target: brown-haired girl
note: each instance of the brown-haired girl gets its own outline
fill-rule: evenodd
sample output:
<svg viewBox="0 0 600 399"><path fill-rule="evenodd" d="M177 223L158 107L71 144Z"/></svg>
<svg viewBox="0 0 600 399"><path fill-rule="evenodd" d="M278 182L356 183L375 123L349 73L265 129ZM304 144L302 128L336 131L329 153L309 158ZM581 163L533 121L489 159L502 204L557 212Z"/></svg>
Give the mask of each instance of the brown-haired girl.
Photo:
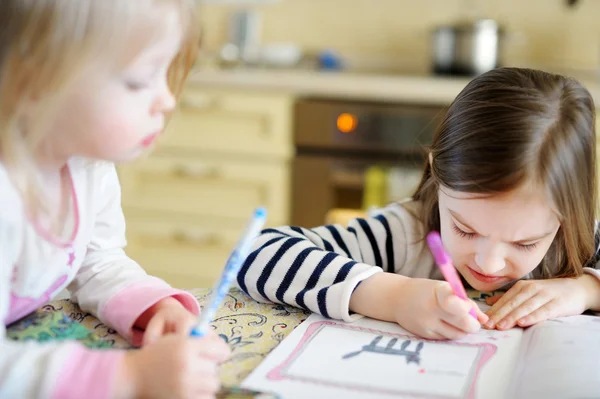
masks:
<svg viewBox="0 0 600 399"><path fill-rule="evenodd" d="M346 226L332 225L314 228L286 227L264 231L238 277L239 286L257 300L279 302L308 309L329 317L351 321L362 315L395 322L417 335L432 339L457 339L482 327L506 329L515 325L528 326L549 318L579 314L588 309L600 310L600 273L596 268L598 241L595 237L596 181L595 141L595 106L589 93L577 80L536 70L501 67L474 78L453 101L433 139L422 180L412 199L384 207L366 218L355 219ZM439 231L458 271L472 288L486 292L510 288L484 315L477 307L478 321L468 314L474 304L454 295L436 267L424 238L432 230Z"/></svg>

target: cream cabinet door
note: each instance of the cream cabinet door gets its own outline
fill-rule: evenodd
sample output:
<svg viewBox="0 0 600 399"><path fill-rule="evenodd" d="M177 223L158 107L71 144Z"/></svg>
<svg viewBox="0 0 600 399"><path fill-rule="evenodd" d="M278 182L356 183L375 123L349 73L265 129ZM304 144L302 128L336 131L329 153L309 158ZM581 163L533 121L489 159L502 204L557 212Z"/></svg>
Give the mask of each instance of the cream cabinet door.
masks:
<svg viewBox="0 0 600 399"><path fill-rule="evenodd" d="M188 288L211 287L219 276L244 227L244 223L234 221L228 222L214 218L191 217L179 214L147 212L126 208L125 212L127 224L127 242L126 253L137 262L150 274L163 279L175 287L184 289Z"/></svg>
<svg viewBox="0 0 600 399"><path fill-rule="evenodd" d="M123 190L123 205L150 211L173 211L202 216L218 216L240 220L247 220L257 206L266 206L268 213L268 224L273 225L289 224L289 167L287 162L246 162L232 158L209 156L191 157L160 156L156 155L138 163L129 165L121 169L120 174Z"/></svg>
<svg viewBox="0 0 600 399"><path fill-rule="evenodd" d="M169 123L166 134L161 139L159 150L179 150L190 151L195 150L225 153L235 153L253 155L265 155L287 159L293 154L291 131L293 99L289 96L280 94L262 94L254 92L230 92L222 90L210 91L198 89L189 85L182 94L178 108Z"/></svg>

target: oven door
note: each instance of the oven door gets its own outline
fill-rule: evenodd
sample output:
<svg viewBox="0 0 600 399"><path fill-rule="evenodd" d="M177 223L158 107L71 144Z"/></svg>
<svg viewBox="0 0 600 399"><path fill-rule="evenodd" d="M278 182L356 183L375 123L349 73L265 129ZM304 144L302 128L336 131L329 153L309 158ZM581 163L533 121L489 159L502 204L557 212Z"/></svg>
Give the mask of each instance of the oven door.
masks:
<svg viewBox="0 0 600 399"><path fill-rule="evenodd" d="M375 155L388 154L413 154L422 152L424 146L429 145L436 129L446 112L446 107L427 105L412 105L304 99L296 101L294 123L294 139L296 150L311 149L322 151L350 152Z"/></svg>
<svg viewBox="0 0 600 399"><path fill-rule="evenodd" d="M338 156L319 154L298 154L293 163L292 196L292 224L309 228L325 224L326 213L335 208L352 209L364 209L371 205L383 205L389 202L402 199L412 195L421 176L423 162L419 160L376 159ZM370 195L366 195L366 190L368 186L376 188L368 190ZM373 203L373 195L378 197L377 204ZM373 171L379 171L373 176Z"/></svg>

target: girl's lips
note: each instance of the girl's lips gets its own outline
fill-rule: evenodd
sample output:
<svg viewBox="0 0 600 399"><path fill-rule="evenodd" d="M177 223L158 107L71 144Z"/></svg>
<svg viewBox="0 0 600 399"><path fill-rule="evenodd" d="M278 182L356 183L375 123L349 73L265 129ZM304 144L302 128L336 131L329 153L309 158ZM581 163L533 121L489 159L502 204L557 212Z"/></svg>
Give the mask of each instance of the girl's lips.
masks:
<svg viewBox="0 0 600 399"><path fill-rule="evenodd" d="M500 281L504 279L504 277L500 276L493 276L482 274L478 272L467 266L468 269L471 274L478 280L482 282L489 283L494 283Z"/></svg>
<svg viewBox="0 0 600 399"><path fill-rule="evenodd" d="M158 136L158 133L155 133L148 136L142 140L141 145L144 147L150 147L155 140Z"/></svg>

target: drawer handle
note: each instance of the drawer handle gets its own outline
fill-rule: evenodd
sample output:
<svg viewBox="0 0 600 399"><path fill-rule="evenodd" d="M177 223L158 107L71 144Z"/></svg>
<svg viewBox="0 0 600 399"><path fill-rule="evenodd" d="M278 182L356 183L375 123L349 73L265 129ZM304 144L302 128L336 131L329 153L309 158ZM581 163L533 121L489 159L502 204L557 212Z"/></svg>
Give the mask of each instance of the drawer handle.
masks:
<svg viewBox="0 0 600 399"><path fill-rule="evenodd" d="M214 166L194 165L196 166L184 165L179 165L174 168L174 174L175 174L181 177L192 178L197 178L201 177L206 178L212 178L217 177L220 173L219 168Z"/></svg>
<svg viewBox="0 0 600 399"><path fill-rule="evenodd" d="M198 245L204 245L204 246L217 243L217 237L213 234L206 232L196 232L185 230L175 230L171 235L174 240L181 243L190 243Z"/></svg>
<svg viewBox="0 0 600 399"><path fill-rule="evenodd" d="M180 100L180 106L184 108L199 110L205 110L216 106L216 98L206 95L202 96L195 95L197 96L184 96Z"/></svg>

